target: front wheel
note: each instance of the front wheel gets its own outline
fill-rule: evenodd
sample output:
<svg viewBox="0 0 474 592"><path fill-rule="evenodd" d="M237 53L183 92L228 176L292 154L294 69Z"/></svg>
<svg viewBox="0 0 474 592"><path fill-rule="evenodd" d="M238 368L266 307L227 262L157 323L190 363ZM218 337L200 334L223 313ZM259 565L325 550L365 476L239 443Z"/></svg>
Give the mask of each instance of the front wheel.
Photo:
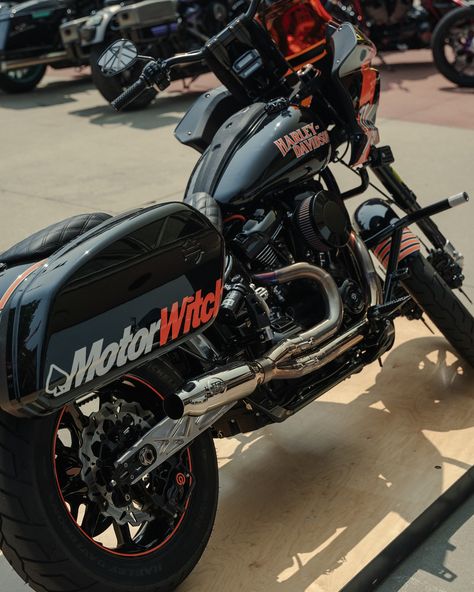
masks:
<svg viewBox="0 0 474 592"><path fill-rule="evenodd" d="M432 50L435 63L440 72L449 80L458 86L467 87L474 87L474 5L456 8L446 14L437 25L432 38Z"/></svg>
<svg viewBox="0 0 474 592"><path fill-rule="evenodd" d="M21 577L36 591L65 592L80 590L97 592L170 592L187 576L199 559L208 541L215 517L218 489L217 464L214 446L209 431L203 434L137 484L122 490L112 487L110 472L114 460L160 418L163 396L176 391L181 382L169 366L161 362L133 376L128 376L96 396L65 408L58 415L32 420L19 419L0 413L0 486L1 548L6 558Z"/></svg>
<svg viewBox="0 0 474 592"><path fill-rule="evenodd" d="M115 76L111 77L105 77L102 73L98 65L98 61L103 52L106 48L107 44L94 47L91 52L90 59L91 71L92 79L96 87L105 99L110 103L114 100L135 82L137 81L143 68L143 62L138 62L130 68ZM152 88L146 90L126 107L126 110L135 110L144 108L150 104L156 96L157 92Z"/></svg>
<svg viewBox="0 0 474 592"><path fill-rule="evenodd" d="M46 71L46 65L37 65L34 66L13 70L0 74L0 89L7 93L14 94L28 92L34 89L42 79Z"/></svg>
<svg viewBox="0 0 474 592"><path fill-rule="evenodd" d="M407 259L410 272L410 277L403 282L404 287L426 314L455 349L470 365L474 367L474 319L470 312L460 301L454 292L445 282L432 266L419 252Z"/></svg>

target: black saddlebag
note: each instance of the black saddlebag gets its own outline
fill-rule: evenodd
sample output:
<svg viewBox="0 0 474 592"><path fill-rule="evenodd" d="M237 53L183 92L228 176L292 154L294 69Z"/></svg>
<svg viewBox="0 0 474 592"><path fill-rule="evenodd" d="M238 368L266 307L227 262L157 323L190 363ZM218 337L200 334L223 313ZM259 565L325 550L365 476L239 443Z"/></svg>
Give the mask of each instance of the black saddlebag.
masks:
<svg viewBox="0 0 474 592"><path fill-rule="evenodd" d="M8 412L21 415L40 415L52 412L71 401L98 388L172 348L190 336L208 328L217 314L221 300L224 252L223 237L204 216L185 204L170 202L111 218L69 243L47 259L0 271L0 407Z"/></svg>

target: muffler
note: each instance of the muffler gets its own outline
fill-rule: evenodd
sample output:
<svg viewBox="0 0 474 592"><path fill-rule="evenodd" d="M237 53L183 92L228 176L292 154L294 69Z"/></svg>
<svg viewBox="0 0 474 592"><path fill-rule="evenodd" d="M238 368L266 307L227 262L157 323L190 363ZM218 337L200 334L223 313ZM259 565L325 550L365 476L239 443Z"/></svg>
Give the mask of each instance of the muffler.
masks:
<svg viewBox="0 0 474 592"><path fill-rule="evenodd" d="M206 374L186 384L184 388L164 401L164 411L172 419L177 420L184 416L201 416L224 405L243 399L253 393L258 386L274 379L291 379L300 377L318 370L363 340L363 332L368 322L366 318L331 341L340 328L343 316L343 304L336 284L332 277L324 270L307 263L297 263L273 272L260 274L254 277L259 283L280 284L303 278L309 278L319 284L326 301L327 314L323 321L294 337L282 341L269 350L263 357L251 362L240 362L227 365L218 371ZM380 301L380 291L375 280L376 273L369 255L365 259L365 247L357 235L353 233L350 244L364 272L367 292L371 306Z"/></svg>

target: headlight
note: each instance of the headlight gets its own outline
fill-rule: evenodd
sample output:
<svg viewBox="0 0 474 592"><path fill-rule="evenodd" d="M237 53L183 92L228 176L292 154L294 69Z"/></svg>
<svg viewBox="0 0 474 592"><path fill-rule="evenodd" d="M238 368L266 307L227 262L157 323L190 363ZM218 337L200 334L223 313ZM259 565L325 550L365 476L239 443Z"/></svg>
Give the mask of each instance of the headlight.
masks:
<svg viewBox="0 0 474 592"><path fill-rule="evenodd" d="M100 25L103 19L103 15L97 14L88 19L85 26L90 27L96 27Z"/></svg>

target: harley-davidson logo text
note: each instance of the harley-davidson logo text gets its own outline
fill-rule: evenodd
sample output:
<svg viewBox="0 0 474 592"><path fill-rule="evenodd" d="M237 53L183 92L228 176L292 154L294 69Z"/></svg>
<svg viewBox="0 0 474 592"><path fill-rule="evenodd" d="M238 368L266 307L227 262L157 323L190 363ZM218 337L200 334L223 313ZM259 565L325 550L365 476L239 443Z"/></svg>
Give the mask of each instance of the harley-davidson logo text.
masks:
<svg viewBox="0 0 474 592"><path fill-rule="evenodd" d="M318 132L319 126L310 123L274 141L274 143L280 151L283 157L292 150L297 158L317 149L323 145L328 144L330 140L329 135L327 131Z"/></svg>
<svg viewBox="0 0 474 592"><path fill-rule="evenodd" d="M161 309L161 318L147 327L142 328L134 333L131 325L126 327L121 338L118 342L105 343L103 338L96 341L89 347L84 347L75 351L70 370L66 371L55 364L50 365L45 388L47 393L58 396L106 374L115 367L121 367L151 352L154 345L162 346L174 340L207 323L218 314L222 291L222 279L216 281L215 290L203 296L201 290L197 291L193 296L186 297L180 302L173 303L171 307Z"/></svg>

